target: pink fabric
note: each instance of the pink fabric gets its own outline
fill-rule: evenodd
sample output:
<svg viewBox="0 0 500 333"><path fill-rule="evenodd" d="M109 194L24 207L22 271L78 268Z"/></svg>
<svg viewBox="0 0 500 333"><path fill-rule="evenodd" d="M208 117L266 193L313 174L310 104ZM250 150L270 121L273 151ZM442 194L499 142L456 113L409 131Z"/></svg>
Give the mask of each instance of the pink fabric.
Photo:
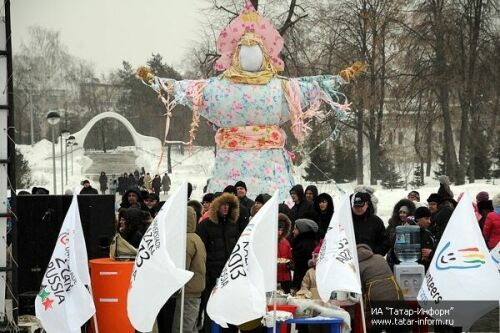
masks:
<svg viewBox="0 0 500 333"><path fill-rule="evenodd" d="M220 34L217 40L217 50L221 56L214 65L214 69L218 71L224 71L230 67L232 58L241 37L245 32L252 32L261 36L266 50L263 51L268 53L271 61L276 70L281 71L284 69L284 63L278 56L284 45L284 41L279 33L269 21L261 17L249 1L247 1L245 7L237 18L234 19Z"/></svg>
<svg viewBox="0 0 500 333"><path fill-rule="evenodd" d="M285 143L286 136L282 129L277 125L261 125L259 126L248 126L225 128L220 128L217 132L215 138L218 148L229 149L241 149L245 150L252 149L262 149L283 148Z"/></svg>

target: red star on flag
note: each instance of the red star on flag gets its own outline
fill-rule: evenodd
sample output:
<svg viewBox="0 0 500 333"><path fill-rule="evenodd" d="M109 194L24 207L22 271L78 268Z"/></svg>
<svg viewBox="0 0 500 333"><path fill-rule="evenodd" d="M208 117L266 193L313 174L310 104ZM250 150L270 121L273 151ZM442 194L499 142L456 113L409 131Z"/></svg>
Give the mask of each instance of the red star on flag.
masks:
<svg viewBox="0 0 500 333"><path fill-rule="evenodd" d="M47 310L52 308L52 304L54 301L47 297L45 301L42 302L42 303L44 306L44 310Z"/></svg>

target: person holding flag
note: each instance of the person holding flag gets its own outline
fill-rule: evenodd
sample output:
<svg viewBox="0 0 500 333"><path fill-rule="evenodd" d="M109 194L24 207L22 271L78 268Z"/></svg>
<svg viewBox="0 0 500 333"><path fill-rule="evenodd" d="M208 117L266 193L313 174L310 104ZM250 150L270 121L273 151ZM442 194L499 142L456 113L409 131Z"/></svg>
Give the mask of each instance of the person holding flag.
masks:
<svg viewBox="0 0 500 333"><path fill-rule="evenodd" d="M211 319L221 326L226 328L229 324L236 325L242 325L250 322L260 324L260 318L266 314L266 292L272 292L276 290L277 261L278 199L279 195L277 190L273 195L252 219L242 233L223 269L211 294L207 304L207 312ZM245 325L244 329L250 329L249 325Z"/></svg>
<svg viewBox="0 0 500 333"><path fill-rule="evenodd" d="M138 249L131 278L127 301L127 312L131 323L136 330L143 332L151 331L158 313L163 305L175 292L183 287L192 277L193 273L185 270L186 262L186 220L187 208L179 209L179 207L186 207L187 197L187 185L185 181L167 201L163 206L153 222L144 235Z"/></svg>
<svg viewBox="0 0 500 333"><path fill-rule="evenodd" d="M476 219L473 208L472 201L469 195L465 193L455 209L443 233L417 297L420 306L436 320L440 320L444 324L468 330L475 321L483 315L499 305L500 297L500 276L495 263L487 248ZM498 316L495 325L498 330Z"/></svg>
<svg viewBox="0 0 500 333"><path fill-rule="evenodd" d="M51 333L73 333L80 332L81 328L95 313L95 307L92 296L87 289L86 285L90 287L90 277L88 269L87 252L80 217L77 198L75 193L58 236L55 247L42 281L40 291L35 300L35 308L36 316L41 322L46 332Z"/></svg>

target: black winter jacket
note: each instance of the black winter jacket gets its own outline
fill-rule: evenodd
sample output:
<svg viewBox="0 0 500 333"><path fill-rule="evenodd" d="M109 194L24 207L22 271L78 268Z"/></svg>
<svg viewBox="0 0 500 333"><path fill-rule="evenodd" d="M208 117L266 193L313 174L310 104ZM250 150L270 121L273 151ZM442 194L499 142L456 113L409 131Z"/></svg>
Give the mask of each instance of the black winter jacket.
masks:
<svg viewBox="0 0 500 333"><path fill-rule="evenodd" d="M239 200L232 194L228 193L224 193L213 201L210 207L209 218L201 222L198 226L196 232L199 235L205 246L207 254L206 265L206 282L207 288L211 288L215 286L216 280L220 275L224 266L237 242L241 232L237 223L239 212ZM230 208L228 216L224 217L219 216L218 211L222 203L228 203Z"/></svg>
<svg viewBox="0 0 500 333"><path fill-rule="evenodd" d="M292 287L299 291L301 287L302 280L306 273L309 268L308 266L308 262L312 257L312 253L317 244L316 239L316 233L312 232L299 233L300 234L292 240L292 254L294 265L295 265L294 270L292 285Z"/></svg>

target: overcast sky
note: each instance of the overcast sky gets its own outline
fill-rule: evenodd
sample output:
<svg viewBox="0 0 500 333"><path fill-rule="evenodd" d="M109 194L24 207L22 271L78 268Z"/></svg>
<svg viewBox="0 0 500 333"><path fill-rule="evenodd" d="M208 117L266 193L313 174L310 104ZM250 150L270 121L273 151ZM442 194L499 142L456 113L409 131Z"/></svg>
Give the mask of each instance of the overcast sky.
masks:
<svg viewBox="0 0 500 333"><path fill-rule="evenodd" d="M107 71L121 67L122 60L126 60L137 66L145 63L152 53L160 53L168 64L176 66L180 64L189 47L196 38L202 23L202 8L207 8L207 2L203 0L16 0L11 1L12 35L14 54L18 49L22 42L28 39L28 26L37 25L61 32L61 40L69 49L70 54L93 62L98 72Z"/></svg>

